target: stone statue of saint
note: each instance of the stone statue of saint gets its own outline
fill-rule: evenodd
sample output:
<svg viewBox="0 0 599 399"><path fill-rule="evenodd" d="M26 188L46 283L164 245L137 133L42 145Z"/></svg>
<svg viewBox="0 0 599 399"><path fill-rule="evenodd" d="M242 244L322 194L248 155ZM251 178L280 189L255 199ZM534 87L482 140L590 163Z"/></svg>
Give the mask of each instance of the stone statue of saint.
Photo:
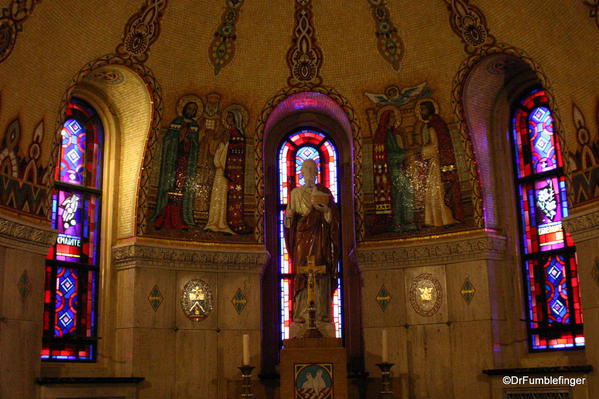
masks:
<svg viewBox="0 0 599 399"><path fill-rule="evenodd" d="M285 239L295 274L293 285L293 311L291 331L291 336L298 336L306 326L308 320L307 283L307 275L298 273L299 266L305 266L309 260L313 260L316 265L326 265L326 273L316 275L315 291L316 325L325 336L334 336L334 327L332 321L332 300L334 292L337 287L337 272L339 260L339 215L337 206L329 189L322 185L314 183L318 173L316 163L312 160L307 160L302 164L301 171L304 178L305 184L292 190L285 214Z"/></svg>

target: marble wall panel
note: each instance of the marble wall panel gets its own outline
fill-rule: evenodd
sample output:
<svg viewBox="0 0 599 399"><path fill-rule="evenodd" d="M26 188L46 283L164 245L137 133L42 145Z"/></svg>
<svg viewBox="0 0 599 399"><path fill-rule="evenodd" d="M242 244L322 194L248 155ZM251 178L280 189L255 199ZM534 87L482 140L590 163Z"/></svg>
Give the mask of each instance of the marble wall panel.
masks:
<svg viewBox="0 0 599 399"><path fill-rule="evenodd" d="M447 291L448 319L452 321L477 320L488 320L490 317L490 306L488 272L488 263L485 261L471 261L462 263L452 264L447 266ZM470 304L465 300L461 293L466 278L468 278L475 291Z"/></svg>
<svg viewBox="0 0 599 399"><path fill-rule="evenodd" d="M216 398L218 385L217 380L217 372L218 368L217 357L217 345L218 335L215 331L201 330L179 330L176 334L176 357L175 366L176 378L175 385L176 393L175 398L180 399L185 399L194 397L198 397L200 392L202 397L211 398Z"/></svg>
<svg viewBox="0 0 599 399"><path fill-rule="evenodd" d="M260 296L260 274L256 273L248 273L229 272L218 274L218 298L216 302L218 309L218 324L221 329L260 329L260 313L261 309ZM232 300L239 288L247 302L242 310L239 314L234 307Z"/></svg>
<svg viewBox="0 0 599 399"><path fill-rule="evenodd" d="M406 323L406 301L404 277L404 269L388 269L386 270L370 270L362 272L362 279L364 283L362 291L363 327L401 326ZM383 285L391 298L384 311L381 308L377 301L377 297Z"/></svg>
<svg viewBox="0 0 599 399"><path fill-rule="evenodd" d="M134 359L132 368L133 376L141 376L145 377L145 381L139 384L139 399L155 399L172 398L175 396L176 344L176 333L174 329L142 328L133 328L132 339L133 349L132 354Z"/></svg>
<svg viewBox="0 0 599 399"><path fill-rule="evenodd" d="M426 325L409 326L408 331L407 353L410 384L410 398L419 399L441 398L450 399L454 398L453 394L451 346L451 340L449 328L446 324L424 324Z"/></svg>
<svg viewBox="0 0 599 399"><path fill-rule="evenodd" d="M36 387L33 382L40 372L40 358L42 331L41 322L7 319L0 324L0 398L7 399L35 398Z"/></svg>
<svg viewBox="0 0 599 399"><path fill-rule="evenodd" d="M454 392L454 397L459 398L462 392L468 392L471 397L482 398L486 398L490 396L490 381L482 374L482 370L494 368L493 357L492 326L489 320L453 322L449 326L451 349L451 375Z"/></svg>
<svg viewBox="0 0 599 399"><path fill-rule="evenodd" d="M167 270L151 268L137 268L135 279L135 302L134 323L136 327L174 328L175 322L175 317L176 307L179 303L180 294L176 293L176 272L172 270ZM157 286L163 298L162 302L155 312L148 299L153 287Z"/></svg>

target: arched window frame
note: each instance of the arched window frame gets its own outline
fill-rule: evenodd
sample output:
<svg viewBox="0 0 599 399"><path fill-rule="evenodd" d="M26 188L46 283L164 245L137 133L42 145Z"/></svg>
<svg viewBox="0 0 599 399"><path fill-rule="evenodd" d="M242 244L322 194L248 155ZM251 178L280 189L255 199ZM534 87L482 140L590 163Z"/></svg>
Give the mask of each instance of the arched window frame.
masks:
<svg viewBox="0 0 599 399"><path fill-rule="evenodd" d="M69 103L63 128L62 139L55 171L54 188L51 211L52 227L59 230L59 237L56 244L50 248L46 262L46 275L44 305L42 360L64 362L93 362L97 360L98 342L98 314L99 302L101 221L103 170L105 141L103 123L97 111L86 101L73 97ZM68 178L63 155L65 144L65 135L69 134L67 125L77 122L85 131L84 155L81 163L83 170L80 177L70 178L78 173L71 173ZM71 220L83 226L79 235L67 234L68 228L58 225L59 221L64 224L65 220L63 216L66 208L59 210L63 192L81 198ZM74 271L76 296L63 284ZM70 323L59 325L61 316L74 316L72 326L66 330ZM66 305L72 306L70 312L61 312ZM68 293L69 303L62 302L57 305L57 301L66 299ZM66 249L71 256L64 256ZM65 278L61 282L56 279Z"/></svg>
<svg viewBox="0 0 599 399"><path fill-rule="evenodd" d="M564 232L561 219L568 216L568 207L563 162L559 141L553 130L552 111L545 91L538 87L528 91L516 101L511 113L510 137L514 162L514 177L517 205L520 249L526 309L525 309L529 348L530 352L543 351L580 349L584 348L583 324L578 281L576 250L571 236ZM539 127L540 131L532 132L531 127ZM543 154L541 149L550 149Z"/></svg>
<svg viewBox="0 0 599 399"><path fill-rule="evenodd" d="M334 141L325 133L317 128L301 127L290 132L279 144L277 154L277 170L279 193L278 199L279 215L279 241L277 257L278 261L278 278L281 289L279 304L279 311L281 318L279 333L282 340L289 338L289 329L291 321L292 305L292 282L295 274L285 247L283 231L284 214L291 192L294 188L302 185L302 177L300 177L297 153L304 148L312 148L318 155L318 171L317 182L330 189L335 201L338 202L339 184L338 176L339 158ZM339 261L338 270L338 288L335 292L333 299L333 315L336 337L341 338L343 334L342 288L343 282L343 265ZM315 159L314 155L308 159Z"/></svg>

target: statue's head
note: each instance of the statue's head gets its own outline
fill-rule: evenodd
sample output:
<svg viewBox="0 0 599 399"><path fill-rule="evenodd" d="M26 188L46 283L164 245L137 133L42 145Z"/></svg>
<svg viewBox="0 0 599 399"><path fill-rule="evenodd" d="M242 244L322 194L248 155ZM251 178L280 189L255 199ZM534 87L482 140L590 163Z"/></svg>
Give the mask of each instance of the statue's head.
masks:
<svg viewBox="0 0 599 399"><path fill-rule="evenodd" d="M307 184L309 182L314 183L318 173L317 166L315 161L311 159L309 159L304 161L301 168L301 172L304 178L304 180Z"/></svg>

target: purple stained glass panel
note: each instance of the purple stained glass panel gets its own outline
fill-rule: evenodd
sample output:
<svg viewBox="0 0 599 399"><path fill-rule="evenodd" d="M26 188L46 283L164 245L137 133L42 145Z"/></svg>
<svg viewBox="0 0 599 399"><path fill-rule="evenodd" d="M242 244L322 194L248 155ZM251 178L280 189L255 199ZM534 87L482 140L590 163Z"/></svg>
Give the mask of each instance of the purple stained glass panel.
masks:
<svg viewBox="0 0 599 399"><path fill-rule="evenodd" d="M86 145L86 133L83 127L77 120L70 119L65 122L61 131L62 144L61 148L60 169L60 181L72 184L84 184L85 161Z"/></svg>
<svg viewBox="0 0 599 399"><path fill-rule="evenodd" d="M554 141L553 120L550 110L545 107L535 107L530 114L528 123L529 127L530 140L532 144L532 156L533 170L537 173L545 172L557 168L557 161Z"/></svg>

